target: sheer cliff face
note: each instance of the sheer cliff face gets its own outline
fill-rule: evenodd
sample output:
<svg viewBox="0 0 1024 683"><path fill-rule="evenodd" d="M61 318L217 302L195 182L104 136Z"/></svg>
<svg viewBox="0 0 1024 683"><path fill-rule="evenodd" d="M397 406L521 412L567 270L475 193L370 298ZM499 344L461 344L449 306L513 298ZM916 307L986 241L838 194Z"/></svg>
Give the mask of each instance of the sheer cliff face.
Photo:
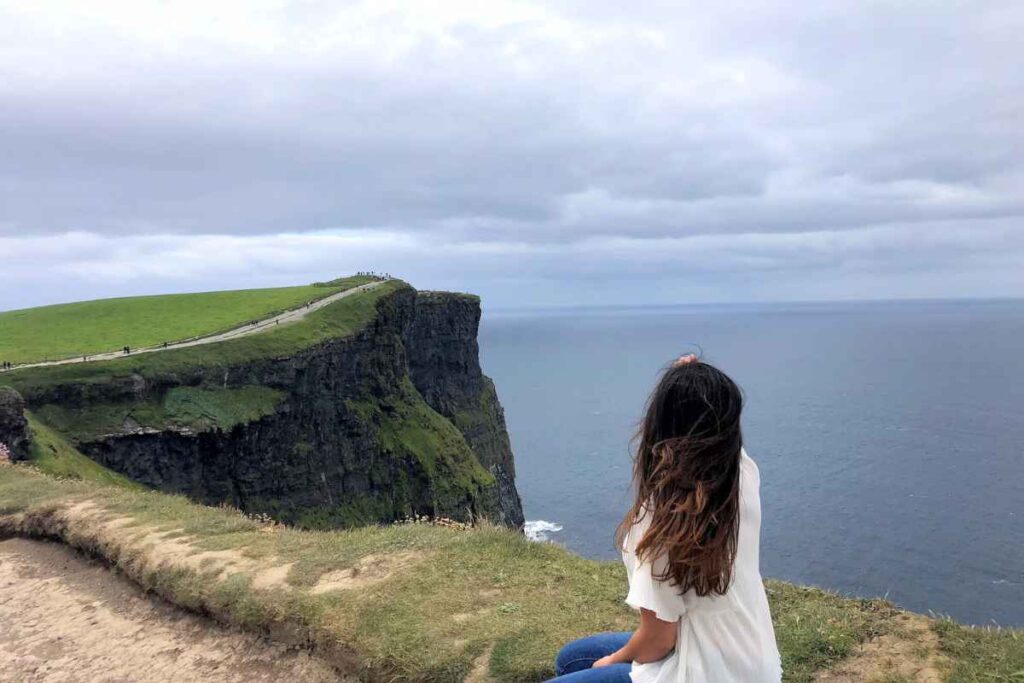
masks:
<svg viewBox="0 0 1024 683"><path fill-rule="evenodd" d="M483 517L507 526L522 527L523 515L515 486L513 461L503 415L491 382L480 372L476 336L481 310L475 297L443 293L418 293L406 287L378 301L376 319L356 335L323 343L285 358L265 359L226 369L199 368L170 375L115 377L104 383L51 386L25 396L39 418L62 429L83 452L103 464L151 487L185 494L206 504L226 503L303 526L324 527L393 520L412 515L443 516L461 520Z"/></svg>
<svg viewBox="0 0 1024 683"><path fill-rule="evenodd" d="M26 457L30 436L24 414L24 402L21 396L15 390L5 387L0 387L0 444L5 446L11 459L18 460Z"/></svg>
<svg viewBox="0 0 1024 683"><path fill-rule="evenodd" d="M514 482L515 474L513 457L502 408L498 400L493 382L483 374L480 366L477 336L481 314L479 299L473 296L444 293L422 292L417 295L415 316L405 332L409 372L414 384L431 408L452 421L461 432L481 463L495 477L500 517L520 527L523 523L521 504Z"/></svg>

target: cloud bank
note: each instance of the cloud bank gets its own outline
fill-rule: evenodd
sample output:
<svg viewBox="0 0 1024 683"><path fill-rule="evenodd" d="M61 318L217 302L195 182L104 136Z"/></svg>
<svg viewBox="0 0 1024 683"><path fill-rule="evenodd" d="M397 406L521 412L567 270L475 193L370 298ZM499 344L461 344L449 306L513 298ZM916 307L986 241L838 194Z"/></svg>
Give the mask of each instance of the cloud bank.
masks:
<svg viewBox="0 0 1024 683"><path fill-rule="evenodd" d="M472 289L497 305L737 300L1024 295L1024 84L1016 41L1024 28L1024 8L1013 2L852 4L707 3L513 2L136 2L0 4L0 250L7 265L0 273L0 309L123 293L289 284L361 269L389 270L425 287Z"/></svg>

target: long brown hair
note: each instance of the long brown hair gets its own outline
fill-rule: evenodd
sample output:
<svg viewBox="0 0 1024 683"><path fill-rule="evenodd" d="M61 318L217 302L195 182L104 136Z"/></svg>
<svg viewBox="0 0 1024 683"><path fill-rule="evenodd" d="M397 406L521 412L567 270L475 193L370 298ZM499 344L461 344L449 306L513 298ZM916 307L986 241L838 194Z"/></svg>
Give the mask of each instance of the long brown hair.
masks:
<svg viewBox="0 0 1024 683"><path fill-rule="evenodd" d="M636 435L637 447L634 464L635 501L618 528L616 538L621 549L632 526L649 515L649 528L633 549L640 559L663 568L655 578L661 581L670 580L682 594L692 589L698 596L724 595L729 587L736 551L739 523L739 478L742 441L740 422L743 398L740 389L727 375L707 363L696 361L689 363L675 363L665 371L647 403L646 413Z"/></svg>

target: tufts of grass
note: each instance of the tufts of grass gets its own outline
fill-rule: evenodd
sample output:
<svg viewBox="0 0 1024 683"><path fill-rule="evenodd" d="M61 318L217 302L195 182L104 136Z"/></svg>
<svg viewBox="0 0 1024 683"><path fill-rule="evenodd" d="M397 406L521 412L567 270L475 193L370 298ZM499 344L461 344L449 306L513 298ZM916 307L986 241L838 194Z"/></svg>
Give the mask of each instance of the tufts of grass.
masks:
<svg viewBox="0 0 1024 683"><path fill-rule="evenodd" d="M787 681L812 681L814 672L826 668L850 655L858 644L889 631L898 610L884 600L851 599L814 588L800 587L776 581L768 581L767 586L777 640L782 654L783 666Z"/></svg>
<svg viewBox="0 0 1024 683"><path fill-rule="evenodd" d="M996 683L1024 683L1024 631L994 627L966 627L947 619L940 619L933 623L933 629L938 636L941 651L953 661L953 667L948 681L959 683L977 682Z"/></svg>
<svg viewBox="0 0 1024 683"><path fill-rule="evenodd" d="M369 281L369 278L342 278L321 286L313 285L292 287L133 297L88 301L0 312L0 359L18 363L52 360L116 350L125 345L139 348L212 334L237 327L255 319L262 319Z"/></svg>
<svg viewBox="0 0 1024 683"><path fill-rule="evenodd" d="M377 497L370 495L351 499L334 506L323 506L303 509L297 512L282 510L272 502L260 499L251 503L272 511L275 518L303 529L318 530L359 527L385 520L396 518L402 512L407 512L411 504L405 495L407 487L403 486L403 480L399 478L396 486L390 497Z"/></svg>

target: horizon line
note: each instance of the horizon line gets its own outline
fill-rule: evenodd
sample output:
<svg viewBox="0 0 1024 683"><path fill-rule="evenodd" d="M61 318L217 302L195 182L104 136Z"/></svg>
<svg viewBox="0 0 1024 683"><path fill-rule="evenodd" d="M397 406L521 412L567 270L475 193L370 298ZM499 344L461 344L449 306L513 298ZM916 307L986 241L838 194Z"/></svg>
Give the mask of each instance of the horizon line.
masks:
<svg viewBox="0 0 1024 683"><path fill-rule="evenodd" d="M485 306L486 310L493 311L559 310L570 309L614 309L618 308L645 309L691 306L707 307L722 306L798 305L802 306L815 305L858 304L941 303L979 303L1024 302L1024 295L1006 295L1004 296L976 296L954 297L944 296L924 297L861 298L839 299L783 299L761 300L705 301L642 304L614 303L545 304L514 306Z"/></svg>

